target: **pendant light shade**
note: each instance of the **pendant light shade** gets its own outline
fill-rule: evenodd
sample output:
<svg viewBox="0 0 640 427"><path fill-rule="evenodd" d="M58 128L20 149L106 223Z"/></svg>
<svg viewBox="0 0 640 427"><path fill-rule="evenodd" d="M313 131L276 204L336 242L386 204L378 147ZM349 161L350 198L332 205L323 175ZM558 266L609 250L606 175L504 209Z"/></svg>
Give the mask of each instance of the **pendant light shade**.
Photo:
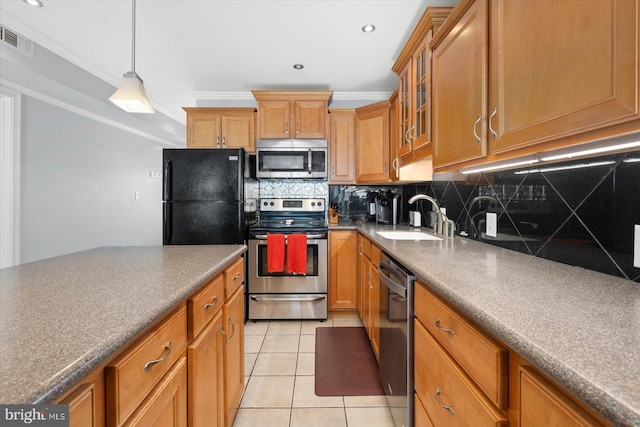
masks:
<svg viewBox="0 0 640 427"><path fill-rule="evenodd" d="M135 71L135 4L136 0L132 0L133 7L132 18L132 70L123 75L123 80L119 87L109 100L125 111L133 113L151 113L155 112L148 99L143 85L143 81Z"/></svg>

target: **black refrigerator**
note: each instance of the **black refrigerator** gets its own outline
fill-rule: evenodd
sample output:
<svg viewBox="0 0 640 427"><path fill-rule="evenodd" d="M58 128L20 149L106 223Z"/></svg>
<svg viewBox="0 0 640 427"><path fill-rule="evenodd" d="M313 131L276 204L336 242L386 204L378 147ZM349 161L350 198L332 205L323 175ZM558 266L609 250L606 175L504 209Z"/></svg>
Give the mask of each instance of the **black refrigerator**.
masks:
<svg viewBox="0 0 640 427"><path fill-rule="evenodd" d="M249 155L242 149L163 149L163 245L205 244L245 244L247 228L255 220L257 201L257 181L251 177L256 175L252 169Z"/></svg>

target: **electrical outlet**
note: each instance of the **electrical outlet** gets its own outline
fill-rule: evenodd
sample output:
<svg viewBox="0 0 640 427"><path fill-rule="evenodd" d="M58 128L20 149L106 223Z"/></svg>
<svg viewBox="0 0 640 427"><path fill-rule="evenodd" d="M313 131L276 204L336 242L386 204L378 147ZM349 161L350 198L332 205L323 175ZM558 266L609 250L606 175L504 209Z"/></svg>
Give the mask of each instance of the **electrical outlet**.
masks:
<svg viewBox="0 0 640 427"><path fill-rule="evenodd" d="M149 171L149 176L152 178L160 178L161 176L160 172L158 171Z"/></svg>
<svg viewBox="0 0 640 427"><path fill-rule="evenodd" d="M140 193L139 191L135 191L134 194L134 198L135 200L139 200L140 198Z"/></svg>
<svg viewBox="0 0 640 427"><path fill-rule="evenodd" d="M634 243L633 262L633 266L637 268L640 268L640 225L636 224L634 227Z"/></svg>
<svg viewBox="0 0 640 427"><path fill-rule="evenodd" d="M494 238L497 237L497 213L487 212L486 215L486 236Z"/></svg>

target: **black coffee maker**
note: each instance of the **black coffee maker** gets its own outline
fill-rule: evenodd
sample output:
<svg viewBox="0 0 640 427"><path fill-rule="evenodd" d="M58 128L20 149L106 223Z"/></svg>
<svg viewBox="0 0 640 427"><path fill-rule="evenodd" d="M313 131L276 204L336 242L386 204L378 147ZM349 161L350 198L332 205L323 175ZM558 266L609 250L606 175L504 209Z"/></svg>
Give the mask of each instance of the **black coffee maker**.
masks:
<svg viewBox="0 0 640 427"><path fill-rule="evenodd" d="M376 202L376 219L378 223L385 224L392 224L393 214L392 202L394 194L389 190L383 190L379 191Z"/></svg>

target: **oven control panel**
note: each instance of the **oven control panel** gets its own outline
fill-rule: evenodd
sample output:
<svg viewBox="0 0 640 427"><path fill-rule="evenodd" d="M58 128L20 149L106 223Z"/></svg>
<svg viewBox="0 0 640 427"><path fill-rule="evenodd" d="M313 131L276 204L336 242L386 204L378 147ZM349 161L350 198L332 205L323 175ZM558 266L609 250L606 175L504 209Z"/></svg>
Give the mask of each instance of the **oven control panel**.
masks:
<svg viewBox="0 0 640 427"><path fill-rule="evenodd" d="M325 211L325 200L321 198L303 199L267 198L269 199L260 199L259 206L261 211L272 211L276 212L280 211L295 212L321 212Z"/></svg>

